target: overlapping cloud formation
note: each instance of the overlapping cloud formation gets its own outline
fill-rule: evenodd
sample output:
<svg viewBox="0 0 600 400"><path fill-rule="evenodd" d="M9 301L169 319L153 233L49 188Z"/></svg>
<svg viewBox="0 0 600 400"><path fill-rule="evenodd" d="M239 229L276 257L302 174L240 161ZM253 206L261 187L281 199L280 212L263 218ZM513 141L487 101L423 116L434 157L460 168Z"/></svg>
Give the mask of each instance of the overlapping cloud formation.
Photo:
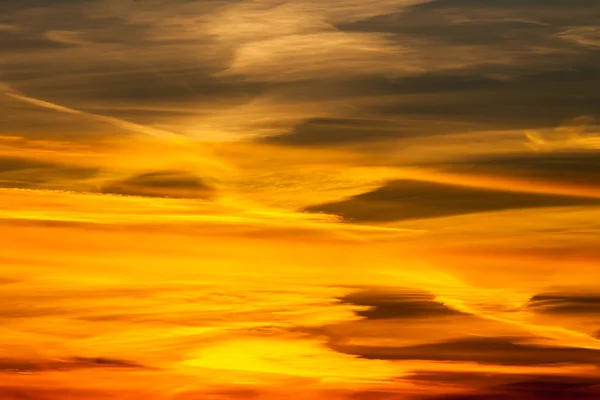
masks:
<svg viewBox="0 0 600 400"><path fill-rule="evenodd" d="M0 3L0 313L0 400L139 399L173 400L220 399L432 400L437 399L600 399L600 249L600 36L600 4L595 0L238 0L19 0Z"/></svg>

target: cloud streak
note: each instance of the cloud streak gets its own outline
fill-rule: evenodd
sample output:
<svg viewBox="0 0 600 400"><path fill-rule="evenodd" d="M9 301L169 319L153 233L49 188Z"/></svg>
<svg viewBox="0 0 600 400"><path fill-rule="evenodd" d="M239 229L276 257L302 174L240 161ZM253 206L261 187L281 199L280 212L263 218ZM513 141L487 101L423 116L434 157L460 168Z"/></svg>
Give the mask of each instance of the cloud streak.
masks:
<svg viewBox="0 0 600 400"><path fill-rule="evenodd" d="M0 399L280 400L569 399L598 397L600 335L597 322L600 209L598 125L600 63L597 32L600 9L596 1L475 0L240 0L147 0L24 0L0 5L0 111L0 264Z"/></svg>

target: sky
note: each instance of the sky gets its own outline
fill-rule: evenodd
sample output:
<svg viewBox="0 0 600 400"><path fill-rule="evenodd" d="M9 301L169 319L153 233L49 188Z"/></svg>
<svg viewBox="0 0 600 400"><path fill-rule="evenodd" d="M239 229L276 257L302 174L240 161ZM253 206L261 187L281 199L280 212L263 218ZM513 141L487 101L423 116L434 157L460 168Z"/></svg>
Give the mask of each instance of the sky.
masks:
<svg viewBox="0 0 600 400"><path fill-rule="evenodd" d="M600 399L600 124L600 3L596 0L6 0L0 6L0 400L461 400Z"/></svg>

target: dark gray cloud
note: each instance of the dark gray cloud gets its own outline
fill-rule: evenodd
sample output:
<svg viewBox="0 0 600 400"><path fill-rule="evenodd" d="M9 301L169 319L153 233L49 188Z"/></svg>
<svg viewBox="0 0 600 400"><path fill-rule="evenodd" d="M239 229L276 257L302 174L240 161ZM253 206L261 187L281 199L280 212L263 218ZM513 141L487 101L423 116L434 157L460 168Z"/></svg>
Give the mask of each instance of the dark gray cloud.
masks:
<svg viewBox="0 0 600 400"><path fill-rule="evenodd" d="M0 127L0 135L4 136L28 138L29 139L83 141L109 137L121 137L131 133L124 128L118 128L113 125L93 120L86 116L64 113L30 104L15 99L3 98L0 93L0 107L3 111L2 120Z"/></svg>
<svg viewBox="0 0 600 400"><path fill-rule="evenodd" d="M56 167L56 164L51 163L38 160L24 158L12 157L4 157L0 159L0 173L7 172L21 171L23 170L45 168L51 167L52 168Z"/></svg>
<svg viewBox="0 0 600 400"><path fill-rule="evenodd" d="M437 68L393 78L375 74L343 81L343 92L347 97L387 96L386 103L361 107L357 114L369 116L374 122L372 128L359 129L353 124L337 124L334 130L315 121L307 121L286 135L273 139L280 143L294 145L327 145L357 141L376 141L393 137L403 138L434 134L447 134L462 130L529 129L553 127L570 118L585 114L595 114L600 107L600 68L600 47L583 46L575 40L566 40L565 32L578 27L596 26L600 13L600 7L592 2L553 2L542 6L530 2L486 3L455 1L435 1L415 6L396 14L389 14L338 25L343 31L393 34L398 43L423 41L416 51L433 54L448 52L448 58L460 59L460 51L466 49L478 57L478 62L465 63L464 67ZM396 125L382 134L377 122L384 123L391 118L397 119ZM457 129L453 124L463 124Z"/></svg>
<svg viewBox="0 0 600 400"><path fill-rule="evenodd" d="M597 364L600 356L600 350L584 349L580 348L540 346L519 342L518 338L487 338L475 337L473 338L464 338L442 342L403 347L362 346L337 344L330 344L334 350L368 359L395 360L420 360L474 362L489 364L516 365L536 365L570 363Z"/></svg>
<svg viewBox="0 0 600 400"><path fill-rule="evenodd" d="M451 122L461 122L467 124L464 130L533 129L555 127L565 120L585 114L595 114L600 104L597 80L583 80L571 83L561 80L546 83L528 82L525 77L502 87L483 91L461 93L457 92L441 92L412 98L399 96L395 102L381 106L375 106L371 112L384 116L404 116L408 118L423 117Z"/></svg>
<svg viewBox="0 0 600 400"><path fill-rule="evenodd" d="M212 197L214 193L214 189L203 181L202 179L190 173L178 171L158 171L137 175L125 180L108 184L100 190L104 193L137 196L162 197L187 198L199 198L204 199Z"/></svg>
<svg viewBox="0 0 600 400"><path fill-rule="evenodd" d="M510 377L497 375L491 378L506 380L509 382L475 390L467 390L464 394L436 395L417 397L415 399L424 400L536 400L562 399L566 400L575 399L596 399L600 397L600 379L592 377L564 376L559 375L547 376L524 375L514 374ZM490 377L472 374L471 380L475 381L477 377L487 381ZM432 374L441 379L442 374Z"/></svg>
<svg viewBox="0 0 600 400"><path fill-rule="evenodd" d="M428 72L418 75L395 78L372 76L343 81L338 88L330 83L322 84L330 87L330 93L358 101L363 98L374 97L386 98L385 102L359 107L346 118L319 118L306 120L285 134L266 139L274 143L297 146L329 146L340 144L383 141L391 139L410 139L433 135L446 135L475 130L485 131L511 129L550 129L558 126L565 121L581 115L595 115L600 107L600 69L596 66L600 60L600 55L592 66L585 63L547 70L536 68L526 72L508 68L485 71L458 71ZM321 98L331 96L326 89ZM506 79L502 75L515 75Z"/></svg>
<svg viewBox="0 0 600 400"><path fill-rule="evenodd" d="M600 398L600 379L596 377L564 375L557 374L551 375L487 373L463 372L429 372L423 371L402 377L401 381L410 381L420 384L432 384L432 392L443 392L446 387L451 388L454 394L431 394L410 396L405 393L391 390L376 390L356 392L349 398L359 400L511 400L590 399ZM463 393L455 393L456 389L464 389Z"/></svg>
<svg viewBox="0 0 600 400"><path fill-rule="evenodd" d="M367 142L381 139L402 137L405 136L414 137L415 135L411 127L405 128L400 121L377 119L343 118L316 118L302 122L290 132L284 135L269 137L265 139L266 142L279 144L305 146L316 145L333 145L342 143L363 142Z"/></svg>
<svg viewBox="0 0 600 400"><path fill-rule="evenodd" d="M521 193L425 182L408 180L400 180L391 182L380 188L339 202L310 206L306 211L328 213L342 216L345 220L358 222L375 221L394 221L429 218L480 212L526 208L567 206L599 204L599 200L567 196Z"/></svg>
<svg viewBox="0 0 600 400"><path fill-rule="evenodd" d="M567 3L561 0L527 0L523 1L519 0L488 0L484 3L477 0L437 0L432 2L413 6L414 9L430 10L435 9L459 9L464 11L483 10L508 13L515 12L528 12L540 16L551 16L555 18L575 19L579 15L587 13L598 8L598 3L593 0L574 0ZM566 10L577 14L564 15Z"/></svg>
<svg viewBox="0 0 600 400"><path fill-rule="evenodd" d="M542 313L561 314L584 315L600 315L600 295L587 294L555 294L550 293L546 294L539 294L532 297L527 306L535 311Z"/></svg>
<svg viewBox="0 0 600 400"><path fill-rule="evenodd" d="M478 49L485 48L489 53L506 52L518 55L521 61L533 61L539 67L565 62L550 54L544 54L543 49L567 49L574 46L573 42L565 41L561 35L565 30L580 26L597 26L597 18L600 14L600 5L592 0L583 0L566 3L562 1L490 1L482 2L463 0L438 0L415 5L402 12L387 14L343 24L338 27L347 31L392 33L400 38L413 37L432 39L450 46L474 46ZM489 60L487 67L494 65L493 60ZM526 67L529 62L516 68ZM531 54L525 54L529 48ZM487 60L482 60L484 66Z"/></svg>
<svg viewBox="0 0 600 400"><path fill-rule="evenodd" d="M600 12L600 8L595 0L575 0L568 3L561 1L543 1L491 0L484 3L474 0L437 0L414 5L399 13L391 13L340 25L340 29L365 31L388 32L417 35L429 35L454 43L482 43L513 44L510 39L521 39L528 42L543 39L552 41L552 36L546 35L565 26L596 24L594 17Z"/></svg>
<svg viewBox="0 0 600 400"><path fill-rule="evenodd" d="M35 34L29 34L25 35L17 30L12 31L10 30L0 30L0 51L5 53L8 52L39 51L60 49L65 47L65 45L46 39Z"/></svg>
<svg viewBox="0 0 600 400"><path fill-rule="evenodd" d="M368 390L370 391L362 391L353 393L348 397L353 400L401 400L406 399L406 394L399 391Z"/></svg>
<svg viewBox="0 0 600 400"><path fill-rule="evenodd" d="M434 1L374 17L342 22L328 21L348 34L384 33L389 40L407 48L409 61L414 57L422 68L397 74L385 73L376 68L356 76L312 76L298 82L248 81L242 76L214 75L228 68L239 49L225 45L212 35L192 35L179 25L168 25L170 19L199 23L186 14L191 10L206 16L217 7L232 2L218 1L191 9L192 2L124 2L120 5L98 1L77 2L64 0L57 2L27 1L6 5L0 23L15 28L0 30L0 49L9 55L0 68L3 80L28 95L63 105L146 124L168 123L183 117L203 117L213 112L215 103L224 109L250 103L274 91L284 90L286 102L294 103L342 101L350 105L341 116L308 118L284 135L273 137L266 141L287 145L320 146L454 133L474 129L512 129L550 127L576 115L596 113L600 106L600 50L577 41L583 31L576 29L597 26L600 8L591 2L547 3L542 7L534 2L480 3L454 0ZM8 121L8 128L28 135L39 129L40 117ZM74 138L91 128L78 125L59 130ZM380 98L386 100L361 103L365 98ZM283 121L268 122L277 128ZM48 132L53 124L43 121Z"/></svg>
<svg viewBox="0 0 600 400"><path fill-rule="evenodd" d="M344 296L340 300L345 304L349 304L370 307L370 309L356 312L358 315L367 319L419 318L440 317L458 315L463 313L450 308L439 302L435 301L433 296L427 293L411 292L390 292L375 290L368 290Z"/></svg>
<svg viewBox="0 0 600 400"><path fill-rule="evenodd" d="M58 360L41 360L15 359L0 359L0 372L9 373L37 372L48 371L58 371L97 368L111 368L127 369L132 368L136 369L145 367L137 363L125 360L108 358L97 358L75 357Z"/></svg>
<svg viewBox="0 0 600 400"><path fill-rule="evenodd" d="M63 188L68 189L70 184L79 180L93 177L98 171L98 169L73 166L31 159L15 157L0 157L0 187L15 188L37 188L48 185L49 183L58 181L63 182Z"/></svg>
<svg viewBox="0 0 600 400"><path fill-rule="evenodd" d="M590 187L596 187L600 181L600 151L558 151L556 152L530 152L518 154L482 157L463 160L458 160L451 165L440 166L447 171L465 173L478 173L493 176L498 176L561 182L567 184L577 184ZM556 137L555 140L568 140L568 137ZM548 139L552 140L553 133L549 132Z"/></svg>
<svg viewBox="0 0 600 400"><path fill-rule="evenodd" d="M327 146L357 142L369 142L437 135L445 135L477 130L486 131L515 129L552 129L571 119L584 115L597 115L600 103L600 51L582 60L562 66L552 67L532 67L526 70L519 64L501 67L495 66L485 69L425 72L421 74L394 78L378 76L372 76L340 81L338 86L331 83L323 83L323 94L319 94L320 98L343 97L357 101L371 97L386 98L383 102L374 102L355 108L346 118L318 119L306 120L284 135L267 139L275 143L298 146Z"/></svg>

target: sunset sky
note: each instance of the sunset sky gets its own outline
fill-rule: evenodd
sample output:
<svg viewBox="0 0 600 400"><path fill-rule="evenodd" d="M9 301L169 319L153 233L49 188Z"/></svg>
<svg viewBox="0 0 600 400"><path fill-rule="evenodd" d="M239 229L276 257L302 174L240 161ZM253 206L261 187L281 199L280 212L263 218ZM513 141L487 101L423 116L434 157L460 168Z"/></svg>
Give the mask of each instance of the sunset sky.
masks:
<svg viewBox="0 0 600 400"><path fill-rule="evenodd" d="M600 399L600 122L600 2L596 0L0 0L0 400L467 400Z"/></svg>

